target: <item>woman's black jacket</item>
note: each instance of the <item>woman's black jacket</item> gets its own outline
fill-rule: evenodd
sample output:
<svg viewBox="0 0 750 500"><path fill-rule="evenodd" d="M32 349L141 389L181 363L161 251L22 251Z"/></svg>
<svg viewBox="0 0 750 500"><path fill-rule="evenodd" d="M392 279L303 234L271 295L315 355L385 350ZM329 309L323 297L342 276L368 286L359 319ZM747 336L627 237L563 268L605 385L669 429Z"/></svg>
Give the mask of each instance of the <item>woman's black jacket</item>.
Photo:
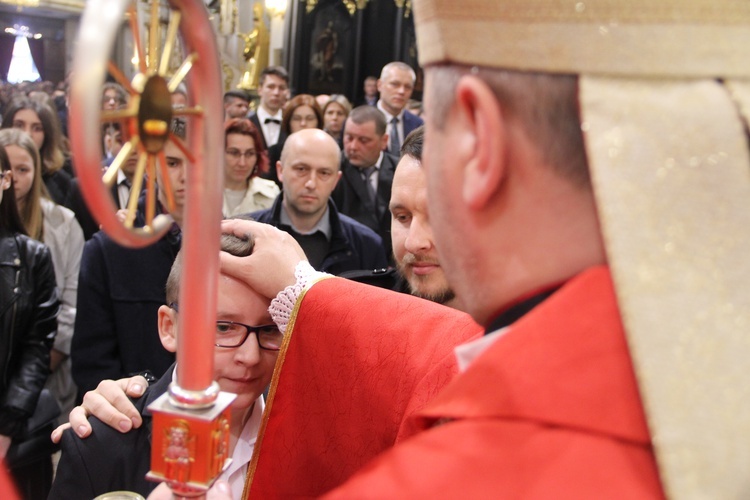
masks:
<svg viewBox="0 0 750 500"><path fill-rule="evenodd" d="M57 329L57 316L59 308L59 297L56 286L53 266L49 249L42 243L25 236L11 233L0 229L0 434L10 436L19 435L26 419L33 414L39 395L49 374L50 352Z"/></svg>

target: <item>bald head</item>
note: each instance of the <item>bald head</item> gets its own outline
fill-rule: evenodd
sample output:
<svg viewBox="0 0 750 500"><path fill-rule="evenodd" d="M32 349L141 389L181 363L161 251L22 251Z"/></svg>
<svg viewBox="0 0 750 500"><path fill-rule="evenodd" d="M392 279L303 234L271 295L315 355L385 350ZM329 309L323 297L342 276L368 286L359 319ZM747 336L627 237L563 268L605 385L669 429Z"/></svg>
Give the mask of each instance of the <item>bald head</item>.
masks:
<svg viewBox="0 0 750 500"><path fill-rule="evenodd" d="M330 195L339 180L340 150L334 139L327 133L319 129L304 129L290 135L286 140L277 169L278 176L283 184L283 201L288 213L297 227L301 229L315 225L324 214Z"/></svg>
<svg viewBox="0 0 750 500"><path fill-rule="evenodd" d="M331 158L335 156L336 170L340 159L340 149L335 141L330 135L319 129L304 129L290 135L285 142L280 159L282 166L291 161L299 152L312 149L317 151L321 157Z"/></svg>

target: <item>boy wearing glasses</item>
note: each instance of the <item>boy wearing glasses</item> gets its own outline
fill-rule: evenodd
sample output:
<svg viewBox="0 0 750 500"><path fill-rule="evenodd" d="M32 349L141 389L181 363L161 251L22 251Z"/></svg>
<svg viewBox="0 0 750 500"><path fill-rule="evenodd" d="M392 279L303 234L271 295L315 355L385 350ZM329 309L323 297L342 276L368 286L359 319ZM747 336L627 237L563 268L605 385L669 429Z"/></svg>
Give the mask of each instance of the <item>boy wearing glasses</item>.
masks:
<svg viewBox="0 0 750 500"><path fill-rule="evenodd" d="M214 377L222 390L238 395L231 407L230 440L231 466L218 478L229 483L233 496L238 499L242 494L247 466L250 461L261 420L264 404L262 393L269 384L283 336L268 314L269 300L237 279L222 274L219 279L217 309L216 346L214 352ZM92 418L93 433L84 441L71 432L64 433L62 441L62 454L50 498L92 498L103 493L119 490L130 490L146 496L158 485L144 478L150 468L151 420L147 407L167 390L174 376L174 365L158 382L150 386L144 397L136 401L136 406L143 417L144 425L125 434L121 433L99 420ZM181 254L178 254L167 281L166 296L169 306L163 305L158 309L158 330L163 347L171 352L176 352L178 338L177 323L179 313L178 294L182 264ZM252 242L228 235L222 235L221 250L237 256L246 256L252 253Z"/></svg>

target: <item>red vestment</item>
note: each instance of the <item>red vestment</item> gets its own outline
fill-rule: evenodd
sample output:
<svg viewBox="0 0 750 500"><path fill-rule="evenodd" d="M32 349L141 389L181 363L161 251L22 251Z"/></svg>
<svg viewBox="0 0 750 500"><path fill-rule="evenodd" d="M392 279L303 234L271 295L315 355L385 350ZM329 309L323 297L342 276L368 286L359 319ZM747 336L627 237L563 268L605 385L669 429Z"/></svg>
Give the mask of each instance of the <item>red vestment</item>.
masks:
<svg viewBox="0 0 750 500"><path fill-rule="evenodd" d="M299 301L289 325L285 347L281 351L249 473L252 480L250 495L254 498L280 498L317 496L339 485L378 454L394 445L405 417L424 406L451 380L457 371L453 350L455 346L482 335L482 329L469 316L453 309L409 296L332 277L313 285Z"/></svg>
<svg viewBox="0 0 750 500"><path fill-rule="evenodd" d="M580 274L517 322L409 422L415 435L383 454L329 496L333 498L605 498L639 499L664 497L608 269L600 266Z"/></svg>

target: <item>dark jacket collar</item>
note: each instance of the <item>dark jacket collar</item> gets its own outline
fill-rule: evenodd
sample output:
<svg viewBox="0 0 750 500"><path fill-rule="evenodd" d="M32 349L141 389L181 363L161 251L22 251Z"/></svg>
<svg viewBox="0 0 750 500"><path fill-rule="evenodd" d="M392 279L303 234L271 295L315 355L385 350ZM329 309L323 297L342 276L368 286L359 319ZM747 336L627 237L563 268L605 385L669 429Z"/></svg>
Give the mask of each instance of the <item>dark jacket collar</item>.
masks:
<svg viewBox="0 0 750 500"><path fill-rule="evenodd" d="M328 211L332 233L330 241L328 255L343 248L347 248L348 244L342 229L339 213L335 204L329 197L328 202ZM277 228L281 226L281 214L283 199L283 193L278 195L271 208L271 217L270 224Z"/></svg>

